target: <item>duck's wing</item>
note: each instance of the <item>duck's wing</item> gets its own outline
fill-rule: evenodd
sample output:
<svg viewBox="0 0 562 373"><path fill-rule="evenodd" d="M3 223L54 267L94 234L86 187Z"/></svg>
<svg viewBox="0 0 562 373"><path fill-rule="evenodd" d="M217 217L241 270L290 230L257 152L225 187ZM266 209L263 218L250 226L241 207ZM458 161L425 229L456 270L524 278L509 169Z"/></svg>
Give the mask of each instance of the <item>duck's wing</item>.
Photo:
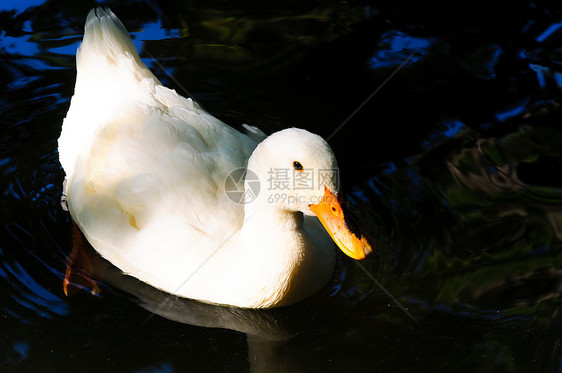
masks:
<svg viewBox="0 0 562 373"><path fill-rule="evenodd" d="M258 143L264 140L267 136L266 134L257 127L248 125L249 124L243 124L242 126L248 136Z"/></svg>
<svg viewBox="0 0 562 373"><path fill-rule="evenodd" d="M256 145L256 141L226 125L203 110L190 99L186 99L161 84L141 61L123 25L111 12L98 9L89 13L84 38L77 57L77 80L75 92L59 141L60 159L68 179L68 201L72 216L93 245L111 242L116 246L150 226L167 222L181 225L193 235L227 235L242 224L243 206L232 201L225 192L225 181L232 170L246 167L247 160ZM237 180L237 185L243 189L243 180Z"/></svg>

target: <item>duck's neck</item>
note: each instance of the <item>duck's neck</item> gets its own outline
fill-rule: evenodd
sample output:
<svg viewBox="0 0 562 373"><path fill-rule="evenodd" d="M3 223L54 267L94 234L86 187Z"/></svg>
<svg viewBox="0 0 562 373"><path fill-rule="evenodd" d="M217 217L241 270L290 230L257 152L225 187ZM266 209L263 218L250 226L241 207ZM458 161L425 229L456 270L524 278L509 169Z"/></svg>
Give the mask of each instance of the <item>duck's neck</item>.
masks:
<svg viewBox="0 0 562 373"><path fill-rule="evenodd" d="M311 233L309 227L305 227L305 222L302 213L287 210L263 201L257 200L245 206L245 221L241 231L241 238L246 242L259 242L258 246L248 244L247 248L251 247L251 251L245 253L252 262L262 267L258 270L263 281L263 289L268 289L269 298L263 302L275 301L276 306L290 304L302 299L318 291L329 279L333 271L334 257L329 243Z"/></svg>
<svg viewBox="0 0 562 373"><path fill-rule="evenodd" d="M245 212L244 223L242 229L242 233L266 238L265 242L269 242L273 239L284 239L291 240L296 238L303 233L303 214L300 212L290 211L277 204L272 204L262 198L257 199L245 205ZM290 251L290 247L283 251Z"/></svg>
<svg viewBox="0 0 562 373"><path fill-rule="evenodd" d="M292 273L306 255L306 246L302 244L306 238L302 220L303 218L301 213L293 213L280 210L276 211L272 211L266 208L260 209L251 209L245 217L245 221L241 231L243 237L249 242L257 242L260 244L249 254L253 258L261 258L261 263L268 263L269 269L272 274L278 272L278 276L291 276ZM255 252L256 248L259 252Z"/></svg>

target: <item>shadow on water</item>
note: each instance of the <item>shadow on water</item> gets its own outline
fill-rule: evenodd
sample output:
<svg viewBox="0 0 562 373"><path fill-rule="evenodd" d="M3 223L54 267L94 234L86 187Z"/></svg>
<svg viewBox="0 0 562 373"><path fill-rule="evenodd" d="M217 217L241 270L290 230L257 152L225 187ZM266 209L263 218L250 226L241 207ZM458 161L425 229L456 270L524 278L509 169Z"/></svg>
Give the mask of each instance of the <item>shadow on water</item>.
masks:
<svg viewBox="0 0 562 373"><path fill-rule="evenodd" d="M294 306L266 311L223 308L170 297L111 268L101 278L102 293L96 297L83 292L67 299L61 291L65 257L71 249L71 223L59 203L63 176L55 145L74 86L74 58L88 10L99 3L52 0L0 5L0 123L3 135L0 139L0 212L2 231L0 246L0 371L106 371L165 372L191 370L232 371L482 371L556 372L560 370L562 325L559 310L562 281L562 138L560 105L562 93L562 8L529 2L467 3L449 5L438 2L380 4L375 2L289 2L275 6L252 2L107 1L128 27L145 62L165 84L183 93L183 85L207 110L237 128L243 123L256 125L268 133L290 126L302 127L328 138L343 121L349 121L330 141L340 165L349 207L377 242L377 253L363 265L418 321L414 323L350 260L344 257L333 283L319 295ZM409 60L355 115L349 116L411 55Z"/></svg>

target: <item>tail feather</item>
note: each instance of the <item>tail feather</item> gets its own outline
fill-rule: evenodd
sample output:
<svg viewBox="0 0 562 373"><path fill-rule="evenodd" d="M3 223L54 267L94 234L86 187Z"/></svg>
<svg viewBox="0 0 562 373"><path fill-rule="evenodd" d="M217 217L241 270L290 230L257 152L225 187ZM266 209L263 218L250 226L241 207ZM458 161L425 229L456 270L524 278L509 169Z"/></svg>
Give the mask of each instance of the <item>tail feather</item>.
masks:
<svg viewBox="0 0 562 373"><path fill-rule="evenodd" d="M147 78L157 80L142 61L124 25L110 9L97 8L90 11L87 17L83 41L77 53L77 66L78 76L82 71L87 70L88 75L95 74L98 70L106 76L113 70L118 71L115 67L124 62L132 62L132 66L127 66L128 71L136 73L138 79Z"/></svg>
<svg viewBox="0 0 562 373"><path fill-rule="evenodd" d="M68 177L73 173L74 163L83 150L88 148L96 131L111 122L118 126L122 118L131 117L131 112L140 105L145 107L158 106L153 94L161 84L142 61L125 27L111 10L98 8L90 11L87 18L83 40L77 53L77 73L75 90L68 113L64 121L61 136L59 140L59 157Z"/></svg>
<svg viewBox="0 0 562 373"><path fill-rule="evenodd" d="M84 61L84 55L95 53L106 56L111 59L115 59L120 55L127 54L133 58L137 63L143 64L130 37L128 32L122 23L110 9L97 8L90 11L87 17L83 41L78 52L78 64Z"/></svg>

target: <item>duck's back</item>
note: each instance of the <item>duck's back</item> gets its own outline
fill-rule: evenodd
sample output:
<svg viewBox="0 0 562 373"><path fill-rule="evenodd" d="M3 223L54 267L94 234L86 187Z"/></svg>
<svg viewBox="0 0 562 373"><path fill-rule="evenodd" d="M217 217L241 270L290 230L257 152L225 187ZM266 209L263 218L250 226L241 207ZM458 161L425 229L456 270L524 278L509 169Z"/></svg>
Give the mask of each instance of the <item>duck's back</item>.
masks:
<svg viewBox="0 0 562 373"><path fill-rule="evenodd" d="M98 10L89 13L83 42L77 55L77 78L75 91L59 140L60 160L68 179L68 203L73 218L95 248L114 263L116 257L138 255L132 251L141 243L146 250L168 246L194 245L198 242L220 242L241 225L243 218L243 206L230 201L224 189L225 179L229 172L246 165L248 159L256 145L255 141L227 126L200 108L192 100L181 97L174 91L162 86L140 59L124 27L111 11Z"/></svg>

